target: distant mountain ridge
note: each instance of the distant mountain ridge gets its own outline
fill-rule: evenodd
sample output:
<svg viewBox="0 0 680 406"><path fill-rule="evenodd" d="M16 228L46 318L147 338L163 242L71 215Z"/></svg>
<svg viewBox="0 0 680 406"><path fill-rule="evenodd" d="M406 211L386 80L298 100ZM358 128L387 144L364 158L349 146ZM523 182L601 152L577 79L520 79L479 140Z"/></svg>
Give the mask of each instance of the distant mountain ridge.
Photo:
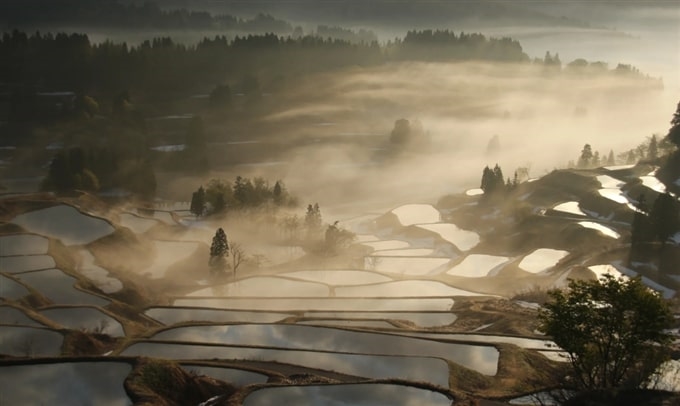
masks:
<svg viewBox="0 0 680 406"><path fill-rule="evenodd" d="M311 23L352 25L359 24L372 24L384 26L407 26L411 28L440 26L467 21L479 23L483 25L501 22L510 24L587 26L587 23L572 19L553 16L547 13L513 3L482 0L473 2L463 1L447 1L425 2L413 0L396 1L380 0L356 1L334 1L302 0L281 2L259 1L158 0L153 2L124 0L8 0L0 3L0 23L7 28L62 24L90 25L138 28L148 27L173 29L210 28L226 28L240 17L249 19L262 13L267 13L294 23Z"/></svg>

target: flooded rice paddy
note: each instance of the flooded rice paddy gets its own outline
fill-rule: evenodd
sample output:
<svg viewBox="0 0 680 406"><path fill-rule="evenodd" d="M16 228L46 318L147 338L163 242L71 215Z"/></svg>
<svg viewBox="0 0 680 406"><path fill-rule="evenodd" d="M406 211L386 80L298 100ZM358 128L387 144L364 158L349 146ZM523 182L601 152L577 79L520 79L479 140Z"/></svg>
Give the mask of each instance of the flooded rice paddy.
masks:
<svg viewBox="0 0 680 406"><path fill-rule="evenodd" d="M29 285L55 304L89 305L100 306L104 306L108 304L109 300L103 298L77 289L74 286L77 280L73 277L67 275L59 269L50 269L43 271L36 271L17 275L17 279L26 284Z"/></svg>
<svg viewBox="0 0 680 406"><path fill-rule="evenodd" d="M0 370L0 395L3 404L26 405L92 405L127 406L132 404L125 391L123 382L131 370L131 366L125 363L111 362L65 362L53 364L3 366Z"/></svg>
<svg viewBox="0 0 680 406"><path fill-rule="evenodd" d="M449 371L447 363L442 359L423 357L401 356L386 356L367 354L352 354L312 351L222 346L191 344L178 344L146 342L134 344L123 351L122 355L133 356L145 356L172 359L211 359L216 358L240 360L272 361L322 370L333 371L351 376L378 379L398 378L408 380L423 381L447 387Z"/></svg>
<svg viewBox="0 0 680 406"><path fill-rule="evenodd" d="M312 406L339 405L349 404L358 406L381 405L404 406L424 405L439 406L447 406L451 404L451 399L440 393L408 386L404 386L384 384L347 384L343 385L303 386L291 386L283 388L267 388L255 391L246 398L243 405L248 406L275 404L306 404Z"/></svg>
<svg viewBox="0 0 680 406"><path fill-rule="evenodd" d="M17 216L10 221L33 233L44 235L59 239L66 245L80 245L87 244L104 236L111 234L114 230L113 226L105 220L84 214L71 206L63 205L59 205L48 208L29 212Z"/></svg>

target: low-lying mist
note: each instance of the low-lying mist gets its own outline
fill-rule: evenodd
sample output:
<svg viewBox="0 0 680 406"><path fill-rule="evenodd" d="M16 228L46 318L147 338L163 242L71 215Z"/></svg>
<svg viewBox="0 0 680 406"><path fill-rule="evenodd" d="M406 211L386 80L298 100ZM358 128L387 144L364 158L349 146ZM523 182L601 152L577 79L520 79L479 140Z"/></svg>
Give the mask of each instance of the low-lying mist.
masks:
<svg viewBox="0 0 680 406"><path fill-rule="evenodd" d="M256 139L259 143L249 147L263 150L275 158L253 161L246 165L234 165L217 157L211 164L216 171L210 176L231 179L237 175L282 179L291 191L305 202L319 202L322 207L387 208L408 202L436 200L441 195L478 187L484 166L498 163L509 178L517 167L529 167L531 177L540 176L554 169L566 167L570 160L576 160L584 144L588 143L605 158L611 149L616 154L633 148L655 133L665 135L677 99L657 87L658 83L627 73L559 70L541 65L474 63L394 63L374 68L356 68L307 77L286 93L271 95L269 103L275 109L261 122L269 131L239 134L240 139ZM410 145L396 146L389 141L396 120L401 118L420 123L426 136ZM487 151L489 140L496 135L500 139L500 149L493 153ZM214 130L218 139L234 137L218 128ZM194 179L187 182L195 188L207 179Z"/></svg>

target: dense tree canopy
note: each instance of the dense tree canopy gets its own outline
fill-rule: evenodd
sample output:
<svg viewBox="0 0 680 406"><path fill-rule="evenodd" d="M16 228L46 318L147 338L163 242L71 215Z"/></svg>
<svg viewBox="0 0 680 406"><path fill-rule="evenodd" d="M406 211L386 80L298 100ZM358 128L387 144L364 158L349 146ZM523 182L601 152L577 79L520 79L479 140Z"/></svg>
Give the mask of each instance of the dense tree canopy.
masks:
<svg viewBox="0 0 680 406"><path fill-rule="evenodd" d="M636 388L646 381L666 358L671 337L664 331L672 326L673 318L667 303L655 292L646 287L639 278L625 280L606 275L599 281L581 281L571 280L567 290L554 290L549 292L550 299L540 311L539 316L542 331L551 336L557 345L567 352L574 374L574 385L580 389L606 389L623 387Z"/></svg>
<svg viewBox="0 0 680 406"><path fill-rule="evenodd" d="M671 127L667 135L668 139L675 145L680 147L680 101L670 123Z"/></svg>

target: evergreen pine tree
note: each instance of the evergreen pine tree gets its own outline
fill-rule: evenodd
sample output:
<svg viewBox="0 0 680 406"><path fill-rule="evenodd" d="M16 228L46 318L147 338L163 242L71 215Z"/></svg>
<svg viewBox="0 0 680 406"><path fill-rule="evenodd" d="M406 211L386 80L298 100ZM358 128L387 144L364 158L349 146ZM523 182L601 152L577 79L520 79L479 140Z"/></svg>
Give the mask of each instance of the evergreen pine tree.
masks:
<svg viewBox="0 0 680 406"><path fill-rule="evenodd" d="M656 135L652 135L648 148L647 155L647 159L652 160L656 159L658 156L658 143L656 137Z"/></svg>
<svg viewBox="0 0 680 406"><path fill-rule="evenodd" d="M190 208L191 213L198 217L203 216L205 209L205 192L203 187L201 185L197 191L193 193Z"/></svg>
<svg viewBox="0 0 680 406"><path fill-rule="evenodd" d="M605 163L609 166L612 166L616 164L615 158L614 155L613 150L610 150L607 160L607 163Z"/></svg>
<svg viewBox="0 0 680 406"><path fill-rule="evenodd" d="M591 165L593 157L592 146L591 148L590 144L585 144L582 150L577 164L579 168L589 168Z"/></svg>
<svg viewBox="0 0 680 406"><path fill-rule="evenodd" d="M212 240L212 243L210 249L210 254L209 265L211 269L211 272L218 272L216 273L224 272L227 267L226 257L229 252L229 248L226 234L222 228L219 228Z"/></svg>

